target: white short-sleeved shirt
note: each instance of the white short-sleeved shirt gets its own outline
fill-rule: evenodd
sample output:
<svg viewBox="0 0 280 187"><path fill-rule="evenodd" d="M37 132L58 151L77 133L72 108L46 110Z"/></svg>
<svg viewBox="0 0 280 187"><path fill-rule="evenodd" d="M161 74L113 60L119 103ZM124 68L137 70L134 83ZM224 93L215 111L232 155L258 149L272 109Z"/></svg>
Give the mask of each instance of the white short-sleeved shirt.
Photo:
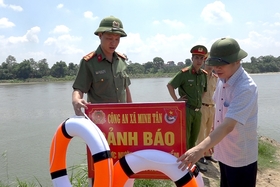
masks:
<svg viewBox="0 0 280 187"><path fill-rule="evenodd" d="M246 166L258 160L258 147L257 124L258 102L257 104L258 97L257 86L253 80L241 66L237 70L226 83L223 79L219 79L215 93L213 97L216 105L214 128L216 128L222 123L225 118L230 118L238 121L233 130L218 143L214 148L214 157L221 162L232 167L239 167Z"/></svg>

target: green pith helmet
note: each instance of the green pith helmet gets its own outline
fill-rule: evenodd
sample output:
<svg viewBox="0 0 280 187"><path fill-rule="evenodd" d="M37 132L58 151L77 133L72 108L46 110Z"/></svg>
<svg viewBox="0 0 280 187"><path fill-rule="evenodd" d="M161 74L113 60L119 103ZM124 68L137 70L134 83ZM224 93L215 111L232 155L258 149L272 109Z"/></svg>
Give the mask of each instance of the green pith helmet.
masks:
<svg viewBox="0 0 280 187"><path fill-rule="evenodd" d="M236 40L235 40L231 38L221 38L212 44L210 51L209 57L206 60L206 65L215 66L220 66L232 63L242 59L246 57L247 55L247 53L243 50L240 47Z"/></svg>
<svg viewBox="0 0 280 187"><path fill-rule="evenodd" d="M96 35L98 35L98 33L108 32L113 33L120 34L121 37L126 37L127 35L123 29L123 25L120 19L119 19L115 17L111 16L103 19L102 20L99 25L99 28L93 33Z"/></svg>

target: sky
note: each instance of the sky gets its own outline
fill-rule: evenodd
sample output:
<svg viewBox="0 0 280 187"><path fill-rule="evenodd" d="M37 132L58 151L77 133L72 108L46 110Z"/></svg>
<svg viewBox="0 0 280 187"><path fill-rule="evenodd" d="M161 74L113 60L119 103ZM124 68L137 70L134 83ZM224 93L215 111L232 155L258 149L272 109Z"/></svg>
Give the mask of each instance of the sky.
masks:
<svg viewBox="0 0 280 187"><path fill-rule="evenodd" d="M44 0L0 0L0 63L5 62L7 57L11 55L15 57L18 63L32 58L36 61L46 59L50 67L57 62L62 61L69 63L79 64L80 60L89 53L96 50L101 41L94 33L103 18L110 16L114 16L120 19L128 36L122 38L116 51L126 54L130 62L143 64L152 61L156 57L161 57L166 64L168 61L181 62L191 58L190 49L195 45L204 45L210 50L212 44L218 39L225 37L230 37L236 39L240 45L249 55L242 62L250 62L251 57L257 57L271 55L275 57L280 57L280 0L224 0L220 1L210 0L199 1L195 0L96 0L83 0L79 1L69 0L60 0L56 1Z"/></svg>

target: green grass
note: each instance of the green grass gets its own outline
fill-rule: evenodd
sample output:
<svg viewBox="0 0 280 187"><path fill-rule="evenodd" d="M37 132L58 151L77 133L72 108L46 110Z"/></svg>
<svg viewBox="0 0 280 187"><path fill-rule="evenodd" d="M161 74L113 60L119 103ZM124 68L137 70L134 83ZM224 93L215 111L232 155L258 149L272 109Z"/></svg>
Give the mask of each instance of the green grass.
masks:
<svg viewBox="0 0 280 187"><path fill-rule="evenodd" d="M164 180L158 179L160 180L150 179L135 179L134 186L135 187L175 187L175 185L173 181L169 180Z"/></svg>
<svg viewBox="0 0 280 187"><path fill-rule="evenodd" d="M258 153L259 155L258 160L258 164L259 170L264 170L268 168L275 168L279 167L279 162L275 156L276 155L277 147L270 142L259 138L259 144ZM87 164L82 164L74 166L68 168L68 173L70 181L73 187L88 187L87 168ZM174 181L168 180L145 179L144 179L135 179L134 187L175 187ZM9 177L7 173L7 180L8 182L4 183L4 182L0 180L0 187L43 187L43 185L39 182L35 176L35 181L23 181L16 178L16 181L9 183ZM8 167L7 152L6 150L2 155L3 159ZM8 173L7 166L5 171Z"/></svg>
<svg viewBox="0 0 280 187"><path fill-rule="evenodd" d="M88 172L87 165L85 164L81 164L79 165L70 167L67 171L68 171L69 178L71 183L73 187L88 187L88 179L87 170ZM70 172L70 176L69 174Z"/></svg>
<svg viewBox="0 0 280 187"><path fill-rule="evenodd" d="M16 181L8 184L4 183L1 180L0 183L0 187L42 187L42 186L39 181L35 178L35 180L38 182L32 182L20 180L17 177Z"/></svg>
<svg viewBox="0 0 280 187"><path fill-rule="evenodd" d="M270 142L259 139L258 148L258 166L259 170L270 168L275 168L279 167L279 161L275 158L277 147L275 146Z"/></svg>

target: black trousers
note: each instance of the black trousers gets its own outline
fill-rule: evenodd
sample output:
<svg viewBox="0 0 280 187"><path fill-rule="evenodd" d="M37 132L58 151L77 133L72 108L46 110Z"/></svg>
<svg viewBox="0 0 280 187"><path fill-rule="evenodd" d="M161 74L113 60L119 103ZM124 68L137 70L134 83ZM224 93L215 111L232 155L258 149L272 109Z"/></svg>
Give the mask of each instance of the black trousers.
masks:
<svg viewBox="0 0 280 187"><path fill-rule="evenodd" d="M241 167L234 167L228 166L220 162L219 163L221 177L220 182L220 187L254 187L256 186L257 168L257 161L249 165Z"/></svg>

